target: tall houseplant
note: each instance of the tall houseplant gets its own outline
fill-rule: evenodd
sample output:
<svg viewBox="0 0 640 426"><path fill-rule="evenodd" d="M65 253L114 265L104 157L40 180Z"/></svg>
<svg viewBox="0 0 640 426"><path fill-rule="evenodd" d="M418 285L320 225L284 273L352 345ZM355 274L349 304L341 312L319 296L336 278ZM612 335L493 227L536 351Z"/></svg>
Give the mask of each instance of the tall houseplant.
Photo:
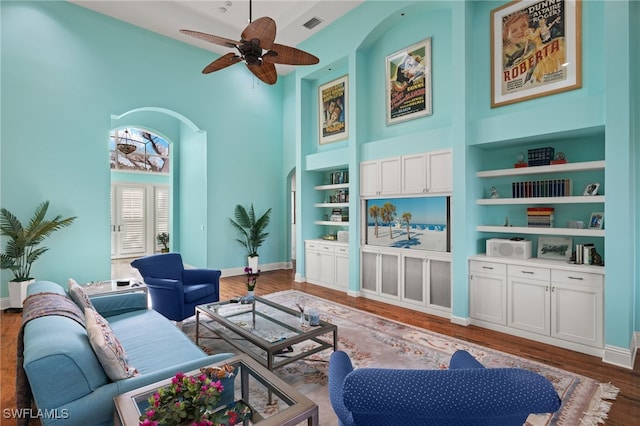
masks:
<svg viewBox="0 0 640 426"><path fill-rule="evenodd" d="M246 249L249 263L249 265L253 270L257 271L258 255L257 251L269 234L265 231L270 221L271 207L260 217L256 217L253 204L252 203L248 211L241 204L235 207L234 215L235 219L229 219L233 227L237 230L240 235L236 240Z"/></svg>
<svg viewBox="0 0 640 426"><path fill-rule="evenodd" d="M8 269L14 274L14 281L9 283L11 305L15 308L21 308L23 298L19 296L19 306L15 306L17 298L10 293L18 291L22 295L22 288L26 287L26 283L32 280L31 271L32 264L49 248L40 246L46 238L57 230L70 226L77 217L62 218L59 214L52 219L45 219L49 205L49 201L45 201L37 206L27 226L23 226L19 219L5 208L0 208L0 235L8 237L5 250L0 255L0 269Z"/></svg>

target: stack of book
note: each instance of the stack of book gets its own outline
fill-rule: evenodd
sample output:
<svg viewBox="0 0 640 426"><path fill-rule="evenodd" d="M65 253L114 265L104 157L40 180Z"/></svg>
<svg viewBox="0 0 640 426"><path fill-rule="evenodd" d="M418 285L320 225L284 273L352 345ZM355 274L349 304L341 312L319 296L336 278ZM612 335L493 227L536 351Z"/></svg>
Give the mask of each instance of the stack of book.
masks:
<svg viewBox="0 0 640 426"><path fill-rule="evenodd" d="M531 207L527 208L527 212L528 226L531 227L552 228L554 223L554 208L550 207Z"/></svg>
<svg viewBox="0 0 640 426"><path fill-rule="evenodd" d="M348 212L345 212L341 209L332 209L332 214L330 218L331 223L332 222L348 222L349 219Z"/></svg>

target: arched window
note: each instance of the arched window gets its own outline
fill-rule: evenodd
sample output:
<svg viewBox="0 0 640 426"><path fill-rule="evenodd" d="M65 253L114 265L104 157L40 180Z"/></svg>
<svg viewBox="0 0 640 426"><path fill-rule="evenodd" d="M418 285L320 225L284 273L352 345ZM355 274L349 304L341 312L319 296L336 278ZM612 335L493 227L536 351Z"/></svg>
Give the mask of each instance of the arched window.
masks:
<svg viewBox="0 0 640 426"><path fill-rule="evenodd" d="M136 128L123 128L112 131L110 138L110 166L112 170L141 172L152 173L169 173L169 143L161 137L144 130Z"/></svg>

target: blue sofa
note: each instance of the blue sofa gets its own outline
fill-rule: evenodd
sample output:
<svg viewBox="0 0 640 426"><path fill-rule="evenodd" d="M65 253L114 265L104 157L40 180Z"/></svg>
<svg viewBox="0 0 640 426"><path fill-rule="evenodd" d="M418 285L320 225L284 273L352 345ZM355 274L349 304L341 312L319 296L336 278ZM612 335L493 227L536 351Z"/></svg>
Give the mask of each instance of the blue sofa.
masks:
<svg viewBox="0 0 640 426"><path fill-rule="evenodd" d="M118 395L172 376L179 371L186 372L229 358L232 354L225 353L208 356L170 321L155 311L148 309L146 293L126 293L92 297L91 301L96 310L105 318L125 350L131 366L136 368L140 374L134 377L115 381L109 379L91 347L85 328L73 319L63 316L50 315L29 320L24 327L23 364L37 409L53 415L40 417L44 425L112 425L114 421L114 397ZM27 295L45 292L60 294L69 297L65 289L56 283L45 281L38 281L28 286ZM229 402L233 396L231 383L223 394L221 402Z"/></svg>
<svg viewBox="0 0 640 426"><path fill-rule="evenodd" d="M364 425L368 426L421 425L494 426L523 425L530 413L552 413L560 408L560 398L551 383L543 376L527 370L512 368L485 368L466 351L458 351L452 356L448 370L419 370L368 368L354 369L348 355L340 350L331 355L329 367L329 394L331 403L341 426Z"/></svg>
<svg viewBox="0 0 640 426"><path fill-rule="evenodd" d="M181 255L177 253L167 253L165 254L157 254L141 257L131 262L132 266L138 269L150 292L153 309L159 312L169 319L179 322L195 314L195 307L202 304L215 302L219 301L219 279L222 271L218 270L201 268L185 269L183 263Z"/></svg>

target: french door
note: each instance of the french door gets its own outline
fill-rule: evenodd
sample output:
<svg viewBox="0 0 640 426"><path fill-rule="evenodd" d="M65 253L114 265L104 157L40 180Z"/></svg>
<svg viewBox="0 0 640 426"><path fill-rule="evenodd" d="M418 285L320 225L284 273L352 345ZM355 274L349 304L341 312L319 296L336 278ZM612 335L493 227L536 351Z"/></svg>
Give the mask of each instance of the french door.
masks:
<svg viewBox="0 0 640 426"><path fill-rule="evenodd" d="M160 250L155 236L160 232L169 232L169 186L142 184L114 183L111 187L111 258L118 258L135 257L153 253Z"/></svg>

